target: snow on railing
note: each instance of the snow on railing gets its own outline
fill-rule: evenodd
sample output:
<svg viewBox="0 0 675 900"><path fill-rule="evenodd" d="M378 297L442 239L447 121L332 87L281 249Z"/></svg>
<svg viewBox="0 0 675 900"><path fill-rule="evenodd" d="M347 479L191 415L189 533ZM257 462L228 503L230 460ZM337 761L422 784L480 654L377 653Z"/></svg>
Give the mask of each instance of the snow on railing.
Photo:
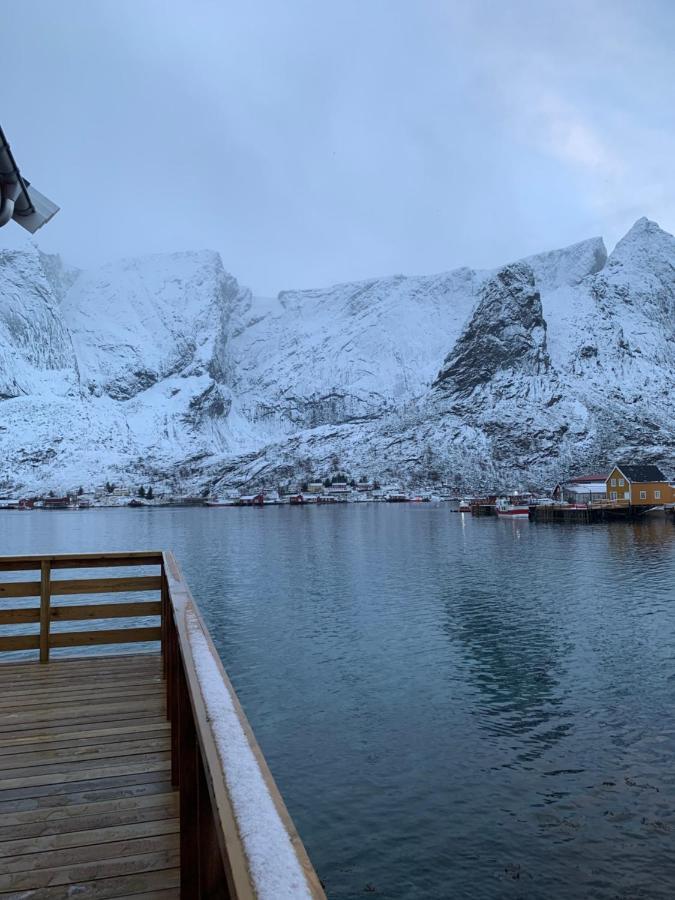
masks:
<svg viewBox="0 0 675 900"><path fill-rule="evenodd" d="M285 827L282 822L260 768L241 724L229 690L222 678L200 624L193 611L186 609L186 620L191 648L210 723L213 730L223 771L234 809L237 823L258 895L263 900L279 900L283 898L312 899L305 876Z"/></svg>
<svg viewBox="0 0 675 900"><path fill-rule="evenodd" d="M165 652L168 708L172 725L173 777L181 792L181 896L193 898L215 896L214 891L226 880L231 900L325 900L325 894L288 813L194 601L171 553L164 553Z"/></svg>

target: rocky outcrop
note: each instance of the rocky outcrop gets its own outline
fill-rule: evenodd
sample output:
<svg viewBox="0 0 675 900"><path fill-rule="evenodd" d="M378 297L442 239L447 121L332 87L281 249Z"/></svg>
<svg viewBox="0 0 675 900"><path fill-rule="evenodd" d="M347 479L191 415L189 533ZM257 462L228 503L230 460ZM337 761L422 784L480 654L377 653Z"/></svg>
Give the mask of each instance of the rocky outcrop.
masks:
<svg viewBox="0 0 675 900"><path fill-rule="evenodd" d="M470 320L463 330L452 351L446 358L433 386L438 392L460 401L468 401L476 391L499 384L499 391L506 391L513 397L513 390L522 388L521 376L534 377L546 375L551 366L546 347L546 323L543 317L541 299L532 270L526 263L516 263L502 269L486 282L482 289Z"/></svg>
<svg viewBox="0 0 675 900"><path fill-rule="evenodd" d="M566 393L547 351L547 326L532 267L522 262L504 267L484 284L473 314L444 363L434 383L429 414L442 422L449 416L454 420L456 430L467 424L486 442L483 454L501 466L509 465L513 472L540 468L542 463L558 456L571 428L577 430L577 439L582 438L585 429L579 427L566 399Z"/></svg>

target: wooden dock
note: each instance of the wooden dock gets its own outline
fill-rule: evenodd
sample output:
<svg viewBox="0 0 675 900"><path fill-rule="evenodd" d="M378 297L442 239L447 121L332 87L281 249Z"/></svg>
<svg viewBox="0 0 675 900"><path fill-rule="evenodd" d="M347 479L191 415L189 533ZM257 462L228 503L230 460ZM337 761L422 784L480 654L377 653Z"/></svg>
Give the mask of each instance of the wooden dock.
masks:
<svg viewBox="0 0 675 900"><path fill-rule="evenodd" d="M602 509L595 509L590 506L567 506L555 504L557 505L542 505L530 507L530 517L539 522L555 522L569 524L587 524L606 520L606 512Z"/></svg>
<svg viewBox="0 0 675 900"><path fill-rule="evenodd" d="M324 892L292 823L190 593L171 554L153 553L0 557L0 572L38 572L40 580L11 577L0 585L0 900L101 900L105 898L254 900L269 893L263 882L265 865L251 863L251 817L247 821L217 728L220 706L231 708L234 719L233 741L240 731L248 778L256 779L278 825L266 844L275 877L292 886L283 896L325 900ZM73 578L72 571L139 566L154 568L156 573L114 578ZM51 650L114 644L128 650L115 655L78 650L78 657L53 659ZM124 594L114 602L92 603L90 593ZM52 630L52 623L77 622L86 630ZM130 601L126 595L139 591L159 594L151 599ZM39 658L15 660L16 651L34 653ZM86 599L58 601L61 596ZM64 569L69 578L55 578ZM288 871L279 871L279 858Z"/></svg>
<svg viewBox="0 0 675 900"><path fill-rule="evenodd" d="M487 516L490 517L497 517L496 509L494 501L489 501L485 502L471 503L471 512L472 516L483 517Z"/></svg>
<svg viewBox="0 0 675 900"><path fill-rule="evenodd" d="M546 522L555 522L569 524L590 524L598 522L617 521L631 521L643 518L649 511L649 507L630 504L627 500L613 501L603 500L589 503L576 505L557 504L530 506L530 515L535 521Z"/></svg>

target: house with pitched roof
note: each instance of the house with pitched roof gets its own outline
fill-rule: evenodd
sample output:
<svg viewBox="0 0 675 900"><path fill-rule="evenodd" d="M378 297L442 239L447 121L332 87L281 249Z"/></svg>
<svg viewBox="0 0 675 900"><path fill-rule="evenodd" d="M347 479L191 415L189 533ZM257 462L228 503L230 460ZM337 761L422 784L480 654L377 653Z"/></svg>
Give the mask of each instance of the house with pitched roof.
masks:
<svg viewBox="0 0 675 900"><path fill-rule="evenodd" d="M659 467L653 464L640 464L616 463L606 480L606 488L607 498L611 501L630 504L632 506L658 506L673 502L673 493L670 483Z"/></svg>

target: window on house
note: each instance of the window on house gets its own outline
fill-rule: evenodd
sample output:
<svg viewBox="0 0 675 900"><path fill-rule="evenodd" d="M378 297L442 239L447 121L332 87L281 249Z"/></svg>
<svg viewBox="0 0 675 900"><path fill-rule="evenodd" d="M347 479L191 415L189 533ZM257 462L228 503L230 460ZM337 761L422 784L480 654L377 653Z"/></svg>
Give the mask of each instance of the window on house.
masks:
<svg viewBox="0 0 675 900"><path fill-rule="evenodd" d="M612 487L616 487L616 478L612 478L611 481L611 485Z"/></svg>
<svg viewBox="0 0 675 900"><path fill-rule="evenodd" d="M647 499L647 494L646 490L642 490L641 492L640 490L640 499L643 500Z"/></svg>
<svg viewBox="0 0 675 900"><path fill-rule="evenodd" d="M625 482L624 483L624 479L619 479L618 483L620 487L623 487Z"/></svg>
<svg viewBox="0 0 675 900"><path fill-rule="evenodd" d="M624 499L626 500L630 500L630 492L624 492Z"/></svg>
<svg viewBox="0 0 675 900"><path fill-rule="evenodd" d="M659 490L655 490L654 493L654 498L656 499L660 499L661 497L661 491Z"/></svg>

